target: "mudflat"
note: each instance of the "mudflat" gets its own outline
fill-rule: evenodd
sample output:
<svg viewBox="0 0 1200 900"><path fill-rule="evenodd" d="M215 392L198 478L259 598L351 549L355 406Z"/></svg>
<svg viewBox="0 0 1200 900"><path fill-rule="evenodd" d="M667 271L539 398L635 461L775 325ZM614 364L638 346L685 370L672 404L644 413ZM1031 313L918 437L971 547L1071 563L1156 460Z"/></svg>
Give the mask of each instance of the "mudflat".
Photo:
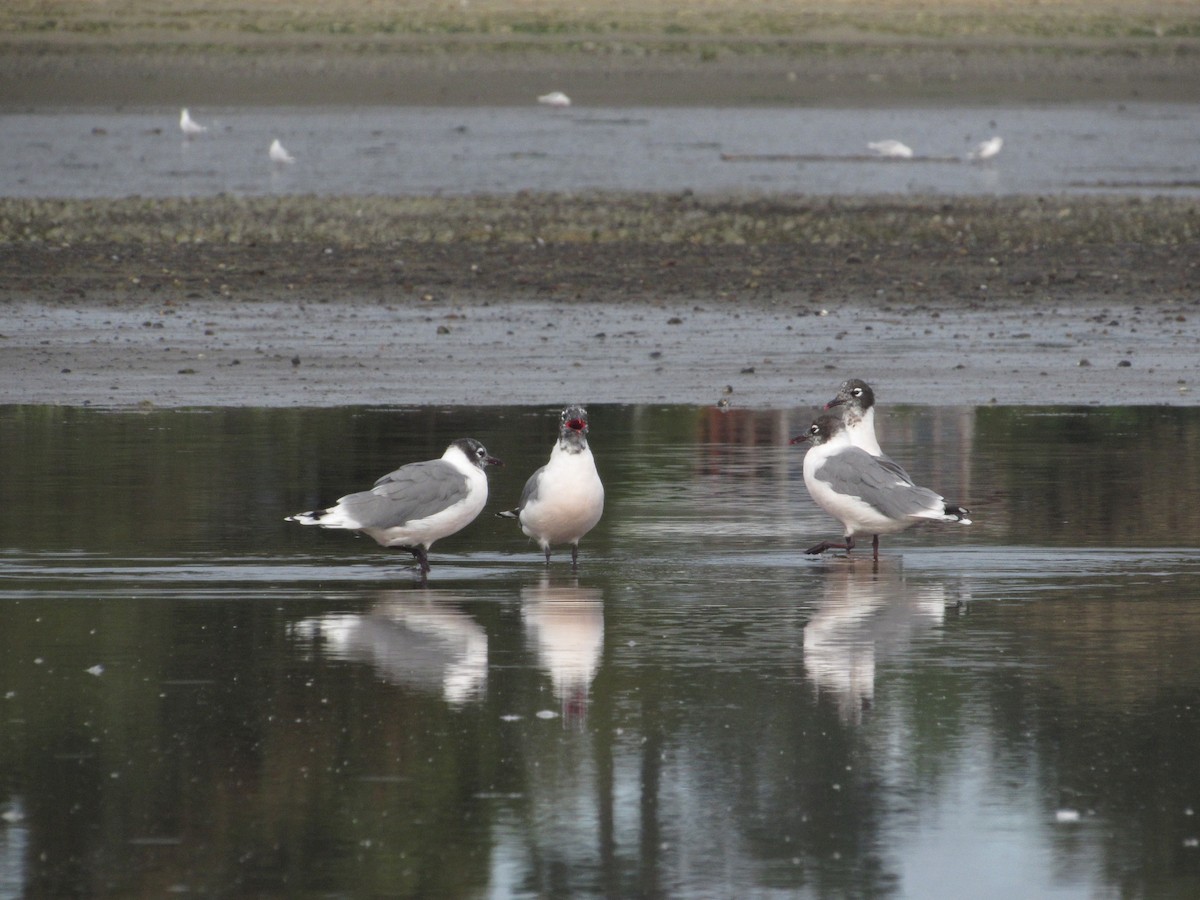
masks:
<svg viewBox="0 0 1200 900"><path fill-rule="evenodd" d="M529 194L510 197L440 198L219 197L202 200L0 201L0 403L255 405L679 402L785 406L826 400L832 383L853 374L878 382L890 403L1195 403L1200 329L1200 225L1193 203L1165 198L803 198ZM600 3L473 2L449 13L440 3L405 4L403 14L362 2L104 4L16 0L0 12L0 109L206 104L524 103L550 87L567 87L578 104L733 104L1066 103L1138 99L1193 103L1200 100L1200 13L1183 2L1101 4L834 2L797 12L793 3L649 3L615 10Z"/></svg>

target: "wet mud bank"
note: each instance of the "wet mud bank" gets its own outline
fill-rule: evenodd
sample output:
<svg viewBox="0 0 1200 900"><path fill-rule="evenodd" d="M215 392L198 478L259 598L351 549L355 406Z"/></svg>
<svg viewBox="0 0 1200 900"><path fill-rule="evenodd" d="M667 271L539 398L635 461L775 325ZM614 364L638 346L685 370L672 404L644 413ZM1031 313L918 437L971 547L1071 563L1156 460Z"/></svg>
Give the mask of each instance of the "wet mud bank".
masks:
<svg viewBox="0 0 1200 900"><path fill-rule="evenodd" d="M514 198L218 198L200 201L6 201L0 204L0 300L7 314L0 345L0 403L55 403L117 406L560 403L564 401L711 403L722 397L753 407L803 405L828 393L830 383L852 374L887 385L890 403L1195 403L1200 374L1200 231L1191 205L1169 200L1006 198L994 200L891 199L809 202L803 199L525 195Z"/></svg>

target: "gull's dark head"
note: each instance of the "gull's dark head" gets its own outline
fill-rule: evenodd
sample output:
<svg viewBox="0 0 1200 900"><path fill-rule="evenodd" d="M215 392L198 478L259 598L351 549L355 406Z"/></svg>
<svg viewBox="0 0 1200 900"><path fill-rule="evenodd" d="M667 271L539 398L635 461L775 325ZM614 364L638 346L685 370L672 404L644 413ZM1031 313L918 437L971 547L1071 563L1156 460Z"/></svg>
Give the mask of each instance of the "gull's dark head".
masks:
<svg viewBox="0 0 1200 900"><path fill-rule="evenodd" d="M464 438L453 441L452 445L461 450L468 460L482 469L491 466L503 465L502 461L490 455L484 446L477 440L469 438Z"/></svg>
<svg viewBox="0 0 1200 900"><path fill-rule="evenodd" d="M794 445L806 442L813 446L818 446L828 441L839 431L844 428L844 424L838 415L822 414L815 419L806 432L791 439L789 443Z"/></svg>
<svg viewBox="0 0 1200 900"><path fill-rule="evenodd" d="M834 399L825 404L824 410L829 410L835 407L843 406L860 414L864 413L874 405L875 399L872 389L865 381L856 378L844 381Z"/></svg>

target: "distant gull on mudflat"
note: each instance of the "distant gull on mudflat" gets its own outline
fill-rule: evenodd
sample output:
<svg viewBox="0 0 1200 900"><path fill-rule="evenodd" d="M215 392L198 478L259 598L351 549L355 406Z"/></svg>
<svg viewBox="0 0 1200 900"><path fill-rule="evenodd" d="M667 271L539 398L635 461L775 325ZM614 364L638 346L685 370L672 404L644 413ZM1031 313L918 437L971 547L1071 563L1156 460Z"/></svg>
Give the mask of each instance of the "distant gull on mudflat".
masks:
<svg viewBox="0 0 1200 900"><path fill-rule="evenodd" d="M791 443L809 442L810 446L803 463L805 484L814 502L844 525L845 543L822 542L807 549L808 554L819 554L829 549L845 549L848 553L855 547L855 536L872 535L873 559L878 560L879 535L897 533L924 521L953 522L969 526L969 510L947 504L944 498L929 489L915 485L901 468L885 458L877 457L854 445L841 417L823 413L812 424L806 434L793 438Z"/></svg>
<svg viewBox="0 0 1200 900"><path fill-rule="evenodd" d="M571 101L570 97L561 91L554 91L549 93L541 95L537 97L537 102L543 105L562 108L571 106Z"/></svg>
<svg viewBox="0 0 1200 900"><path fill-rule="evenodd" d="M295 158L284 148L279 139L274 139L269 148L268 153L270 160L274 163L282 165L290 164L295 162Z"/></svg>
<svg viewBox="0 0 1200 900"><path fill-rule="evenodd" d="M910 159L914 156L913 150L905 144L895 139L887 139L885 140L869 142L866 147L882 157Z"/></svg>
<svg viewBox="0 0 1200 900"><path fill-rule="evenodd" d="M408 464L378 479L372 489L344 496L329 508L300 513L285 518L300 524L356 531L366 534L383 546L409 551L417 561L422 582L430 571L427 553L435 541L459 531L475 519L483 509L488 497L487 466L500 464L476 439L464 438L452 442L440 459Z"/></svg>
<svg viewBox="0 0 1200 900"><path fill-rule="evenodd" d="M604 492L587 439L589 426L587 411L583 406L573 405L563 409L560 415L559 435L547 463L532 474L525 485L517 508L498 515L518 519L523 532L538 542L545 555L546 565L550 564L552 544L571 544L572 568L578 567L578 542L600 521L604 504Z"/></svg>
<svg viewBox="0 0 1200 900"><path fill-rule="evenodd" d="M981 161L993 158L999 154L1004 144L1003 138L999 136L995 136L987 140L981 142L968 153L968 159Z"/></svg>
<svg viewBox="0 0 1200 900"><path fill-rule="evenodd" d="M190 138L197 136L204 133L208 130L207 126L202 125L191 118L188 107L181 110L179 125L181 131L185 137Z"/></svg>

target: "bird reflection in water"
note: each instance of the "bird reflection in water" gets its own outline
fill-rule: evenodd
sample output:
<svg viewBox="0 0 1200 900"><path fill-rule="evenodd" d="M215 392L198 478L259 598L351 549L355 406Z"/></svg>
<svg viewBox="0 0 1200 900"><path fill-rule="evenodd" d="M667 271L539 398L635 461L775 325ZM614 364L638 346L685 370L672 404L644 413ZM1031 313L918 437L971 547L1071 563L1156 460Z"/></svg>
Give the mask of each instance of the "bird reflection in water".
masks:
<svg viewBox="0 0 1200 900"><path fill-rule="evenodd" d="M386 682L441 695L446 702L458 706L483 698L488 670L488 637L484 629L462 609L465 597L436 589L384 591L366 614L331 614L302 620L293 627L294 636L320 646L329 657L369 664Z"/></svg>
<svg viewBox="0 0 1200 900"><path fill-rule="evenodd" d="M947 602L946 586L940 582L908 583L900 561L878 564L866 559L840 559L824 571L824 592L804 630L804 665L809 679L819 694L828 694L835 698L842 721L858 722L874 700L876 666L883 660L904 653L920 637L943 623Z"/></svg>
<svg viewBox="0 0 1200 900"><path fill-rule="evenodd" d="M546 575L537 585L521 588L522 615L528 637L536 652L539 663L550 675L554 694L559 701L564 722L580 724L586 721L590 686L599 666L603 647L604 631L603 599L600 589L580 587L575 579L555 583Z"/></svg>

